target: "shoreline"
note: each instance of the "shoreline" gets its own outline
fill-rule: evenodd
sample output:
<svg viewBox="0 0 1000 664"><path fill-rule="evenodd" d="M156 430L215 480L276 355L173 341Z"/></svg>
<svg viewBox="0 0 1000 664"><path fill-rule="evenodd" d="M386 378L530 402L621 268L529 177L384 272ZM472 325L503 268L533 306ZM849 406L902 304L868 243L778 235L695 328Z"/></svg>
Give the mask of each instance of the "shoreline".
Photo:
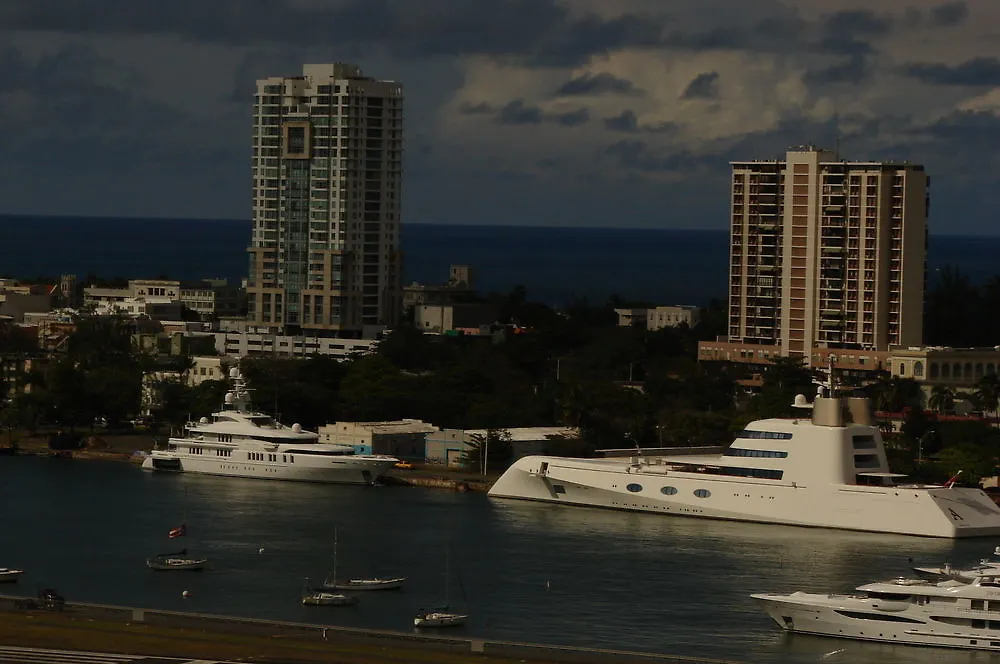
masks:
<svg viewBox="0 0 1000 664"><path fill-rule="evenodd" d="M473 664L512 664L529 661L539 664L672 662L734 664L728 660L535 643L522 643L479 638L461 632L409 632L345 627L326 624L284 622L230 616L116 606L68 601L62 611L16 608L23 596L0 595L0 645L100 652L110 651L159 657L185 657L206 660L357 664L391 661L401 664Z"/></svg>
<svg viewBox="0 0 1000 664"><path fill-rule="evenodd" d="M47 439L39 436L19 440L12 456L30 456L89 461L101 461L141 465L145 457L138 452L148 453L152 447L153 436L145 434L118 436L102 436L96 434L84 437L86 441L97 440L106 445L108 439L119 443L105 447L89 446L73 450L53 450L48 445ZM476 476L462 470L422 465L417 465L409 469L392 469L381 478L381 483L386 485L430 488L455 491L460 493L469 492L486 493L499 476ZM134 449L130 452L122 449L120 438L136 443L147 441L147 445L130 445L125 447ZM11 449L7 447L0 450Z"/></svg>

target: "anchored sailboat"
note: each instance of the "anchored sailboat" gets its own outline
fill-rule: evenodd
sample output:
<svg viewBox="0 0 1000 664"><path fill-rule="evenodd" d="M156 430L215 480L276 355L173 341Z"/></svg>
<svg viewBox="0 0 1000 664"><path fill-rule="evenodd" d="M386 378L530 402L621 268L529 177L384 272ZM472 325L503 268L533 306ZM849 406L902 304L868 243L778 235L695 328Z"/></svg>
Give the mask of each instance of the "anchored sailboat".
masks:
<svg viewBox="0 0 1000 664"><path fill-rule="evenodd" d="M366 577L350 578L345 581L337 581L337 572L338 537L336 528L335 531L334 554L334 565L332 573L323 583L323 589L340 590L381 590L400 589L407 577Z"/></svg>
<svg viewBox="0 0 1000 664"><path fill-rule="evenodd" d="M146 562L149 568L158 571L201 571L207 566L208 562L207 558L199 557L190 557L187 552L187 548L183 547L180 551L156 554L148 558ZM168 534L168 538L173 539L187 536L186 520L179 526L171 529Z"/></svg>
<svg viewBox="0 0 1000 664"><path fill-rule="evenodd" d="M445 560L444 603L441 607L427 611L421 612L414 618L414 627L421 628L459 626L464 624L468 618L468 614L463 614L449 611L450 567L449 563L450 557L449 553L446 549ZM461 580L458 576L459 583L464 598L464 589L461 585Z"/></svg>

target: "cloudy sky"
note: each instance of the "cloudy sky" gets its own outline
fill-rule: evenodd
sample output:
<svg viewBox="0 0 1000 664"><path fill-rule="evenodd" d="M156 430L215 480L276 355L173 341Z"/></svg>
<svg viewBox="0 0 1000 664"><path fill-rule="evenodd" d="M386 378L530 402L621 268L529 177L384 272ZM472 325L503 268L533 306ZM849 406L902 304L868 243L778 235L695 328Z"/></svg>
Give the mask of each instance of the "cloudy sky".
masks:
<svg viewBox="0 0 1000 664"><path fill-rule="evenodd" d="M727 222L729 159L778 157L792 144L840 145L842 157L854 159L888 158L924 162L932 176L932 232L1000 234L995 208L1000 162L1000 2L989 0L495 0L0 0L0 212L248 219L250 204L250 112L255 78L300 74L302 62L355 61L368 75L403 81L407 100L404 220L420 223L519 224L723 229Z"/></svg>

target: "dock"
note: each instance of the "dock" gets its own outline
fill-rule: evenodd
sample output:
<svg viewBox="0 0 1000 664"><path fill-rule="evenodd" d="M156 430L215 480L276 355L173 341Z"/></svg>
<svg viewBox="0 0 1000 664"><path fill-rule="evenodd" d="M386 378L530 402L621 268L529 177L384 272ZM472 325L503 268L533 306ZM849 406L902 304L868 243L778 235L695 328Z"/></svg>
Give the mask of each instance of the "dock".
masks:
<svg viewBox="0 0 1000 664"><path fill-rule="evenodd" d="M62 609L22 608L26 596L0 595L0 645L75 649L97 652L113 647L115 651L154 656L233 660L359 663L390 660L399 664L435 662L439 664L512 664L516 662L533 662L537 664L641 664L664 663L706 664L738 664L732 660L486 639L466 636L355 628L322 624L292 622L67 601Z"/></svg>

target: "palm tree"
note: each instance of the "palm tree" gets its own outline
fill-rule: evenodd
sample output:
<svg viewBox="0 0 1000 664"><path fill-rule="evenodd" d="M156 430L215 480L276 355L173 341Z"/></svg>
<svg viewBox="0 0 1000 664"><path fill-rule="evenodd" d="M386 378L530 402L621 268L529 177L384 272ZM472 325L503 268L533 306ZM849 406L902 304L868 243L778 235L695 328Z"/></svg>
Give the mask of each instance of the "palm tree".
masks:
<svg viewBox="0 0 1000 664"><path fill-rule="evenodd" d="M951 387L944 385L936 385L932 388L932 392L928 404L931 409L938 413L949 412L954 408L954 399L955 395L954 391Z"/></svg>
<svg viewBox="0 0 1000 664"><path fill-rule="evenodd" d="M1000 378L994 373L987 373L980 378L977 384L976 395L984 411L995 415L1000 407Z"/></svg>

